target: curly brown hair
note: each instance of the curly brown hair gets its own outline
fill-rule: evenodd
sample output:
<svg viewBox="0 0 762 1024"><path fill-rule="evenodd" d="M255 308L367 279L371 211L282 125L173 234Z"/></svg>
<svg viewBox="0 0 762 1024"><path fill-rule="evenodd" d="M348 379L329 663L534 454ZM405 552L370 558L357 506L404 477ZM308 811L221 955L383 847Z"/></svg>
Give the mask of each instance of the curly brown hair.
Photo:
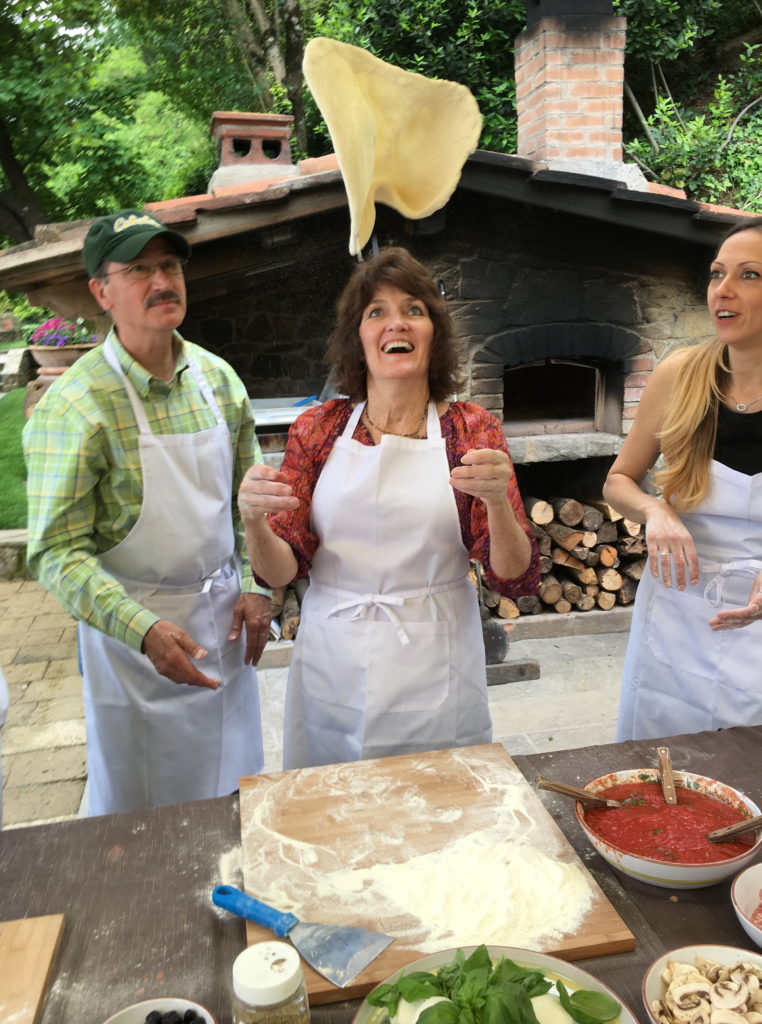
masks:
<svg viewBox="0 0 762 1024"><path fill-rule="evenodd" d="M402 247L388 247L355 268L337 303L337 323L329 338L325 359L331 368L331 382L355 403L367 398L367 373L359 331L363 312L373 299L377 288L382 283L398 288L425 304L434 327L429 368L429 386L431 397L437 402L449 398L463 386L460 368L460 351L455 339L453 325L438 287L425 267Z"/></svg>

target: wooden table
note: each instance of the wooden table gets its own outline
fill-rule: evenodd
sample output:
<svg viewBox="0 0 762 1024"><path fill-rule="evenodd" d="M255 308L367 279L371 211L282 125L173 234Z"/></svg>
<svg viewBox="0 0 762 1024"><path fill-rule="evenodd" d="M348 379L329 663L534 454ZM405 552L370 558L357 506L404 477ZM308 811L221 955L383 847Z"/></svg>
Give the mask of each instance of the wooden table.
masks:
<svg viewBox="0 0 762 1024"><path fill-rule="evenodd" d="M233 961L245 944L244 921L224 914L211 904L210 892L220 881L236 881L228 875L240 840L237 796L123 814L0 832L0 920L60 913L65 915L64 933L51 978L40 1024L98 1024L125 1004L152 996L186 995L209 1007L223 1024L229 1024L229 979ZM618 874L592 851L574 819L572 800L543 790L541 798L636 937L635 951L577 962L608 984L645 1024L640 988L647 964L668 949L689 943L708 942L752 948L736 919L729 900L730 881L705 889L676 891L652 887ZM757 802L762 794L762 726L667 738L675 767L718 778L749 793ZM579 785L607 772L653 764L656 741L599 746L513 758L528 780L539 774ZM349 1024L358 1003L344 1002L313 1008L314 1024Z"/></svg>

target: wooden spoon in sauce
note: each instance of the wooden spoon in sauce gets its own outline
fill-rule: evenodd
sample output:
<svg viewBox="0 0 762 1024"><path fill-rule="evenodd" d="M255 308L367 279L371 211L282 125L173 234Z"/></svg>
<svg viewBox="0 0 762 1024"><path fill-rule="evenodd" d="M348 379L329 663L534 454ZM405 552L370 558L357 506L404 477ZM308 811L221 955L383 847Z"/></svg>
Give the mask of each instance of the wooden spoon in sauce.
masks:
<svg viewBox="0 0 762 1024"><path fill-rule="evenodd" d="M677 805L677 796L669 748L665 747L658 747L657 752L660 764L660 780L665 802L670 805Z"/></svg>
<svg viewBox="0 0 762 1024"><path fill-rule="evenodd" d="M606 798L587 790L563 783L548 779L538 774L535 779L538 788L553 791L571 797L580 802L596 806L615 807L621 807L622 803L618 800Z"/></svg>
<svg viewBox="0 0 762 1024"><path fill-rule="evenodd" d="M732 825L723 827L715 830L707 834L707 837L710 841L718 843L731 840L740 835L753 830L762 829L762 815L757 815Z"/></svg>

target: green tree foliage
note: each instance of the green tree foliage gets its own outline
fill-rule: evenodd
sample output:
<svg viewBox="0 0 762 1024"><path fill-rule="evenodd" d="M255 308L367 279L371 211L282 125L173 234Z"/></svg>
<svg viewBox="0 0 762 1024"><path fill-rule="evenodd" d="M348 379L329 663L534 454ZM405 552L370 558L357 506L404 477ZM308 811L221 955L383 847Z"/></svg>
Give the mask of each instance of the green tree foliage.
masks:
<svg viewBox="0 0 762 1024"><path fill-rule="evenodd" d="M324 35L364 48L380 58L401 68L428 76L456 81L469 87L477 99L485 122L479 144L482 148L515 153L516 139L515 106L515 85L513 71L513 42L526 23L526 9L523 0L335 0L326 14L315 18L314 35Z"/></svg>
<svg viewBox="0 0 762 1024"><path fill-rule="evenodd" d="M137 205L190 192L215 167L214 148L208 137L208 120L179 111L172 95L153 89L151 75L138 49L129 43L129 31L113 19L109 6L97 1L48 0L44 4L10 0L0 12L0 44L4 49L4 73L0 81L0 235L15 243L32 237L35 225L48 221L87 217L120 205Z"/></svg>
<svg viewBox="0 0 762 1024"><path fill-rule="evenodd" d="M686 191L687 197L762 212L762 108L762 46L747 40L762 37L762 7L754 0L615 0L615 10L628 17L628 41L625 74L629 105L625 128L625 152L653 179Z"/></svg>
<svg viewBox="0 0 762 1024"><path fill-rule="evenodd" d="M217 161L208 131L213 110L269 110L295 114L296 155L324 153L331 145L321 117L300 77L303 40L321 34L357 45L404 69L465 84L475 94L484 118L480 147L505 152L516 152L513 44L527 20L523 0L140 0L6 0L0 7L0 44L4 68L0 80L0 243L31 239L37 223L92 216L106 209L202 191ZM628 153L654 178L685 188L690 196L757 209L758 153L762 152L762 55L762 0L614 0L614 11L628 17L625 141Z"/></svg>
<svg viewBox="0 0 762 1024"><path fill-rule="evenodd" d="M674 61L695 45L697 41L709 38L714 32L713 16L722 8L722 0L614 0L614 13L628 18L628 57L634 62L646 62L650 64Z"/></svg>
<svg viewBox="0 0 762 1024"><path fill-rule="evenodd" d="M297 138L300 149L305 147L304 97L302 69L303 43L302 20L319 0L143 0L117 0L116 11L119 18L131 28L154 75L154 86L171 95L189 112L197 116L199 110L205 110L207 119L215 109L288 112L294 115Z"/></svg>
<svg viewBox="0 0 762 1024"><path fill-rule="evenodd" d="M762 213L762 46L745 44L738 71L726 76L718 75L710 102L698 110L679 106L671 97L659 96L654 112L648 119L651 139L636 138L627 145L627 152L657 180L685 190L689 197Z"/></svg>

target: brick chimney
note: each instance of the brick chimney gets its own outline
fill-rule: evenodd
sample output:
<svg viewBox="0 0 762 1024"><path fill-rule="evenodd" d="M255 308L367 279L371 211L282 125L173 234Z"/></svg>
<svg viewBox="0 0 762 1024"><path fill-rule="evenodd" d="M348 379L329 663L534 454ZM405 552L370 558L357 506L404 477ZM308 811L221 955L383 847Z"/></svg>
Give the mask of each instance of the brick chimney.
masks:
<svg viewBox="0 0 762 1024"><path fill-rule="evenodd" d="M209 191L221 186L239 184L255 180L284 178L299 175L299 169L293 164L290 145L292 116L260 113L233 112L217 111L212 115L210 134L216 139L219 164L209 183Z"/></svg>
<svg viewBox="0 0 762 1024"><path fill-rule="evenodd" d="M612 0L527 0L527 27L515 40L515 70L518 123L518 155L545 164L555 169L619 179L636 189L647 188L645 178L635 165L623 163L622 132L624 61L626 18L612 15Z"/></svg>

